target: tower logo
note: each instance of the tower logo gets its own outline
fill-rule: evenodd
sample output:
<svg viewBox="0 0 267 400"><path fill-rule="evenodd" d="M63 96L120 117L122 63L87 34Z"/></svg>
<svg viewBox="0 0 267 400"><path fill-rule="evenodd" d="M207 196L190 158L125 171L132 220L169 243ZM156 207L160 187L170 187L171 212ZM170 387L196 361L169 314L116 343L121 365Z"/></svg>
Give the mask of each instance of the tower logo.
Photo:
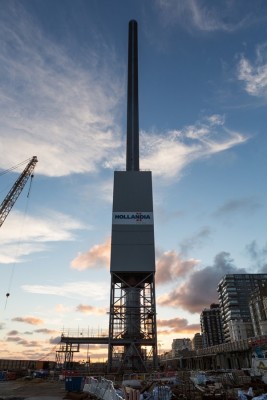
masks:
<svg viewBox="0 0 267 400"><path fill-rule="evenodd" d="M153 213L151 212L141 212L137 211L139 212L113 212L113 219L112 223L115 224L128 224L126 225L133 224L153 224Z"/></svg>

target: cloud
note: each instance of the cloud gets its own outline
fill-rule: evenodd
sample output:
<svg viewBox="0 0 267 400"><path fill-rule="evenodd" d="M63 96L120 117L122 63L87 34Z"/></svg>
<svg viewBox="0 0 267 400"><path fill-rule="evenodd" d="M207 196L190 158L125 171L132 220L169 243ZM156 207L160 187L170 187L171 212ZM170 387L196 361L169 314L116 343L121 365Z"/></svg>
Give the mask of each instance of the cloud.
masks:
<svg viewBox="0 0 267 400"><path fill-rule="evenodd" d="M246 251L253 263L253 270L258 269L256 270L260 270L259 272L263 273L267 273L267 242L264 246L260 247L256 241L257 240L254 240L245 247Z"/></svg>
<svg viewBox="0 0 267 400"><path fill-rule="evenodd" d="M19 342L23 340L23 339L17 336L13 336L15 337L8 337L7 340L9 342Z"/></svg>
<svg viewBox="0 0 267 400"><path fill-rule="evenodd" d="M51 334L58 333L58 332L57 330L53 330L45 328L41 329L34 330L34 332L38 333Z"/></svg>
<svg viewBox="0 0 267 400"><path fill-rule="evenodd" d="M141 169L147 170L152 170L154 175L168 180L177 179L188 165L192 163L206 158L212 155L229 149L235 146L246 142L249 139L239 132L231 130L222 123L222 119L219 120L218 115L214 120L211 116L205 118L201 121L197 121L195 125L186 126L181 130L171 130L163 134L152 132L142 132L140 139L143 143L142 148L141 165Z"/></svg>
<svg viewBox="0 0 267 400"><path fill-rule="evenodd" d="M164 320L158 319L157 322L157 326L159 329L159 334L180 334L184 333L185 334L194 333L200 329L200 325L198 324L189 324L187 319L176 317L178 318L173 318L168 320ZM164 329L164 328L168 328L169 329Z"/></svg>
<svg viewBox="0 0 267 400"><path fill-rule="evenodd" d="M80 271L92 268L103 267L108 267L110 262L110 251L111 241L109 237L104 243L100 244L94 246L86 252L78 255L71 263L71 267Z"/></svg>
<svg viewBox="0 0 267 400"><path fill-rule="evenodd" d="M11 320L13 321L20 322L32 325L40 325L44 323L44 321L38 318L32 317L28 316L30 317L16 317Z"/></svg>
<svg viewBox="0 0 267 400"><path fill-rule="evenodd" d="M16 336L20 333L16 330L11 330L13 331L10 331L6 334L9 336Z"/></svg>
<svg viewBox="0 0 267 400"><path fill-rule="evenodd" d="M39 341L28 341L24 339L23 339L17 343L25 347L39 347L40 345L41 344L37 342Z"/></svg>
<svg viewBox="0 0 267 400"><path fill-rule="evenodd" d="M57 313L61 313L59 314L65 313L69 313L72 309L71 307L67 307L62 304L57 304L55 307L56 314Z"/></svg>
<svg viewBox="0 0 267 400"><path fill-rule="evenodd" d="M167 294L160 296L157 301L159 305L177 308L182 308L192 313L199 313L206 307L213 303L218 301L217 286L221 278L225 275L231 273L231 274L246 273L245 269L240 269L234 266L233 261L230 257L230 254L226 252L221 252L215 256L214 265L205 267L200 270L194 271L189 276L187 280Z"/></svg>
<svg viewBox="0 0 267 400"><path fill-rule="evenodd" d="M64 176L73 173L95 172L101 168L112 152L121 147L121 133L117 123L118 109L123 92L123 75L112 48L104 43L104 38L100 41L89 41L88 46L96 42L97 48L83 48L78 44L68 42L65 37L65 47L51 40L51 36L44 33L38 23L25 10L21 4L11 2L2 10L0 18L0 64L1 86L0 104L1 108L1 154L0 167L17 164L18 160L23 160L31 155L37 155L39 160L36 172L49 176ZM72 44L78 53L79 63L73 55ZM14 151L8 151L11 147Z"/></svg>
<svg viewBox="0 0 267 400"><path fill-rule="evenodd" d="M252 96L262 97L266 98L267 94L267 43L258 46L256 50L256 58L254 64L250 61L244 56L242 56L239 62L237 70L238 79L244 82L245 91Z"/></svg>
<svg viewBox="0 0 267 400"><path fill-rule="evenodd" d="M193 249L197 247L201 247L203 243L209 239L211 235L211 229L208 227L203 227L200 231L188 238L186 238L180 243L180 247L182 254L186 254Z"/></svg>
<svg viewBox="0 0 267 400"><path fill-rule="evenodd" d="M1 232L0 257L0 263L11 263L22 262L24 258L30 254L38 252L42 252L48 249L49 243L63 241L70 241L75 239L74 231L82 229L89 229L86 225L79 221L69 216L62 213L49 210L40 211L40 216L37 217L28 215L26 221L24 214L13 209L12 214L9 215L8 220ZM23 227L23 238L21 234L21 230L17 229L18 226Z"/></svg>
<svg viewBox="0 0 267 400"><path fill-rule="evenodd" d="M161 284L170 282L190 273L194 268L198 265L199 261L194 259L186 260L182 260L180 255L173 251L167 251L162 254L158 259L156 265L156 276L155 274L157 284Z"/></svg>
<svg viewBox="0 0 267 400"><path fill-rule="evenodd" d="M208 2L205 0L190 0L186 1L180 0L157 0L157 4L166 22L170 24L179 24L188 30L192 29L205 32L212 32L221 31L230 33L256 23L261 19L266 18L263 11L257 13L257 9L256 4L261 5L260 1L253 2L253 5L242 1L226 2Z"/></svg>
<svg viewBox="0 0 267 400"><path fill-rule="evenodd" d="M103 46L97 49L86 49L78 63L68 56L69 49L64 49L49 39L26 13L21 5L4 13L5 17L0 20L0 36L3 40L0 44L0 75L5 76L0 97L1 115L1 154L0 167L5 168L32 155L37 155L39 160L35 172L50 176L64 176L74 173L98 172L103 168L124 168L124 140L117 122L122 99L126 90L122 76L121 69L110 46ZM141 168L152 170L154 174L165 179L177 178L188 164L245 142L246 138L240 133L226 128L223 117L215 114L195 124L180 130L175 129L167 132L141 132L142 149ZM195 19L201 21L198 4L191 0L189 10L194 10ZM14 139L17 145L12 152L7 150L13 147ZM184 8L180 2L179 8ZM219 142L218 137L224 138Z"/></svg>
<svg viewBox="0 0 267 400"><path fill-rule="evenodd" d="M22 289L27 292L30 293L49 295L61 296L74 299L92 299L98 301L106 300L107 292L107 284L98 282L96 283L91 281L89 282L82 281L84 282L73 282L65 283L60 286L44 285L22 285Z"/></svg>
<svg viewBox="0 0 267 400"><path fill-rule="evenodd" d="M107 313L107 309L105 308L101 308L95 307L88 305L84 305L80 304L76 307L76 311L86 314L101 315L103 315Z"/></svg>
<svg viewBox="0 0 267 400"><path fill-rule="evenodd" d="M228 214L230 215L238 213L236 212L245 213L249 215L260 207L261 207L261 204L255 198L251 197L247 198L235 199L233 199L226 202L220 207L215 211L214 215L219 216L223 216Z"/></svg>

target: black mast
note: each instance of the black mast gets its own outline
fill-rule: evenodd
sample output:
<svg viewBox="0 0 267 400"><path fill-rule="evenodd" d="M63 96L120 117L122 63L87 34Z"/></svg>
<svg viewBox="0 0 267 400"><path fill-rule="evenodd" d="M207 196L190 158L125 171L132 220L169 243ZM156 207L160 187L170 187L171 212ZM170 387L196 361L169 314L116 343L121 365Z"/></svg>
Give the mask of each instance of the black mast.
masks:
<svg viewBox="0 0 267 400"><path fill-rule="evenodd" d="M127 107L127 138L126 171L139 171L139 123L138 100L138 46L137 23L134 19L129 22L129 30L128 53L128 84Z"/></svg>

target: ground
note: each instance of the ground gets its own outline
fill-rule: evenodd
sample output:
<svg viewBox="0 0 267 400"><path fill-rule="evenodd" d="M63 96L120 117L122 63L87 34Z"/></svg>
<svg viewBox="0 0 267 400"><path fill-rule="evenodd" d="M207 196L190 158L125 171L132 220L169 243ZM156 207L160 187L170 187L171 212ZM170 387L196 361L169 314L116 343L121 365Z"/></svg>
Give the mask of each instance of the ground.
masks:
<svg viewBox="0 0 267 400"><path fill-rule="evenodd" d="M65 390L65 382L59 381L47 381L39 378L28 381L23 380L0 381L0 400L6 399L10 400L37 399L52 400L71 399L81 399L88 396L85 394L72 393Z"/></svg>

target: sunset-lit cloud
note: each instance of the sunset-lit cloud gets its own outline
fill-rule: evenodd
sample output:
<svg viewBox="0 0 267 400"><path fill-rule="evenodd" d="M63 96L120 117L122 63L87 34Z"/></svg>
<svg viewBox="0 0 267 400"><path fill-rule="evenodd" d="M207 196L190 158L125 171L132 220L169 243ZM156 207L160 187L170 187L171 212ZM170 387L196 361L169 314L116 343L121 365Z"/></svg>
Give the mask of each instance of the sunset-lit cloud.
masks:
<svg viewBox="0 0 267 400"><path fill-rule="evenodd" d="M102 315L107 313L107 309L105 308L101 308L95 307L88 305L84 305L80 304L76 307L76 311L86 314L91 314Z"/></svg>
<svg viewBox="0 0 267 400"><path fill-rule="evenodd" d="M71 263L71 267L80 271L92 268L101 267L108 267L110 260L110 248L111 242L110 238L103 243L95 245L90 249L86 252L78 255Z"/></svg>
<svg viewBox="0 0 267 400"><path fill-rule="evenodd" d="M245 269L238 268L234 265L229 253L223 252L217 254L214 260L214 265L202 268L195 271L190 275L186 281L177 286L170 292L159 297L157 301L160 306L167 306L175 308L181 308L192 313L201 313L204 307L209 307L210 304L218 302L217 286L220 280L225 274L234 273L246 273Z"/></svg>
<svg viewBox="0 0 267 400"><path fill-rule="evenodd" d="M44 329L40 329L34 330L34 332L39 333L50 334L54 334L59 332L56 330L46 329L48 328L42 328Z"/></svg>
<svg viewBox="0 0 267 400"><path fill-rule="evenodd" d="M70 312L72 309L72 307L68 307L63 305L64 304L56 304L55 309L56 313L62 314Z"/></svg>
<svg viewBox="0 0 267 400"><path fill-rule="evenodd" d="M157 326L159 329L159 334L191 334L196 332L200 330L200 325L198 324L190 324L187 319L176 317L178 318L173 318L168 320L164 320L158 319L157 322Z"/></svg>
<svg viewBox="0 0 267 400"><path fill-rule="evenodd" d="M33 325L40 325L44 323L44 321L38 318L33 317L29 316L30 317L18 317L12 318L12 321L14 321L28 324Z"/></svg>
<svg viewBox="0 0 267 400"><path fill-rule="evenodd" d="M199 261L194 259L190 260L183 260L180 255L173 250L162 253L157 260L156 267L156 283L159 284L168 283L190 273L199 263Z"/></svg>

